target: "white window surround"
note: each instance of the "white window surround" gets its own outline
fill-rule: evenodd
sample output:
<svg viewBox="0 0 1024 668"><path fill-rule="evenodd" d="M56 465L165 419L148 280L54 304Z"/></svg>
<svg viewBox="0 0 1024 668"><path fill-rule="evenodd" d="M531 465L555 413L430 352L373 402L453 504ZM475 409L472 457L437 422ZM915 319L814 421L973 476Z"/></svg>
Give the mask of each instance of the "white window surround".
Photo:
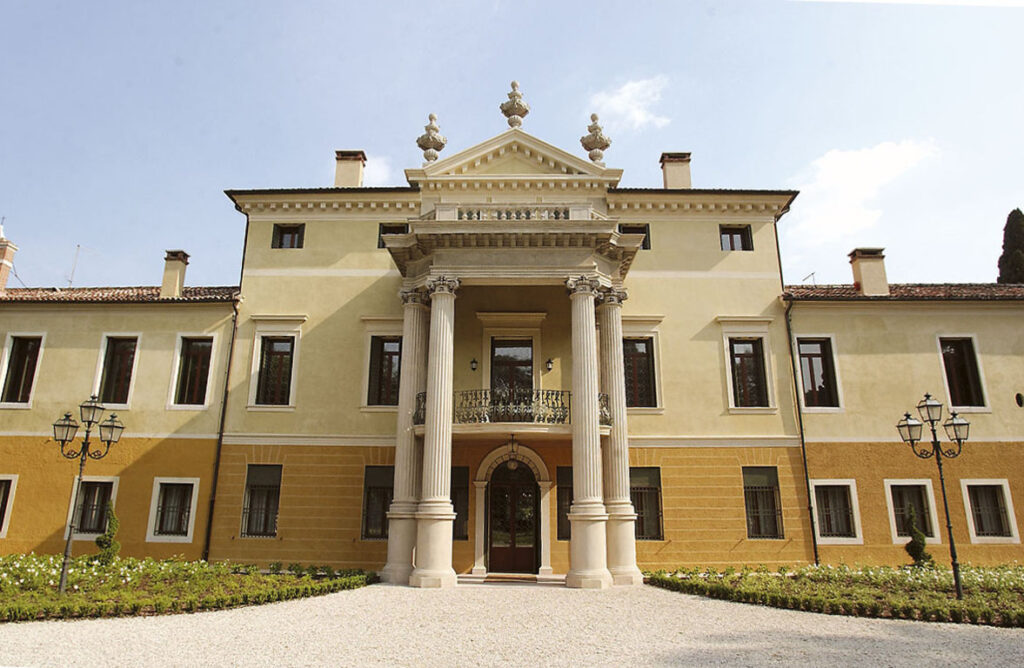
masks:
<svg viewBox="0 0 1024 668"><path fill-rule="evenodd" d="M801 333L794 333L793 350L794 359L796 362L799 387L798 398L801 409L804 413L843 413L845 409L845 403L838 361L835 334ZM837 407L809 407L805 405L804 400L803 374L799 352L799 343L800 339L827 339L829 343L833 371L836 388Z"/></svg>
<svg viewBox="0 0 1024 668"><path fill-rule="evenodd" d="M542 354L541 341L541 324L546 317L546 312L477 312L476 315L483 325L480 366L481 372L481 389L489 390L491 379L491 343L493 339L531 339L532 346L533 389L538 390L543 389L541 381L543 373L547 371L544 367L546 359Z"/></svg>
<svg viewBox="0 0 1024 668"><path fill-rule="evenodd" d="M46 332L8 332L0 360L0 391L2 391L3 385L6 381L8 370L9 358L14 338L40 338L41 340L30 391L28 401L24 403L18 402L0 402L0 409L31 409L45 349L46 337Z"/></svg>
<svg viewBox="0 0 1024 668"><path fill-rule="evenodd" d="M3 518L0 524L0 539L6 538L9 526L19 477L18 474L0 474L0 480L10 480L10 486L6 506L3 510Z"/></svg>
<svg viewBox="0 0 1024 668"><path fill-rule="evenodd" d="M1007 479L961 479L960 482L970 538L972 544L1020 544L1020 538L1011 495ZM968 487L986 485L998 486L1002 488L1003 500L1006 510L1006 517L1011 534L1010 536L977 536L969 494Z"/></svg>
<svg viewBox="0 0 1024 668"><path fill-rule="evenodd" d="M622 322L623 338L651 338L654 357L655 395L656 405L652 407L627 407L627 415L659 415L665 412L664 394L662 390L662 381L660 335L658 328L665 317L661 315L622 315Z"/></svg>
<svg viewBox="0 0 1024 668"><path fill-rule="evenodd" d="M947 401L950 411L955 411L959 413L991 413L983 366L981 362L980 351L976 335L972 333L938 333L935 337L943 385ZM942 349L941 339L970 339L974 355L974 359L978 374L979 385L983 400L983 404L979 406L953 406Z"/></svg>
<svg viewBox="0 0 1024 668"><path fill-rule="evenodd" d="M773 318L758 316L719 316L715 319L721 325L724 357L728 410L732 414L772 414L778 412L775 397L772 348L770 344L769 331ZM761 339L768 407L736 407L734 398L732 361L730 347L730 339Z"/></svg>
<svg viewBox="0 0 1024 668"><path fill-rule="evenodd" d="M250 317L255 325L251 355L250 382L247 410L255 412L290 412L295 410L301 333L302 324L307 320L307 315L254 315ZM289 336L293 337L292 364L289 391L289 403L285 405L265 405L257 404L256 399L261 358L262 339L266 337L280 337Z"/></svg>
<svg viewBox="0 0 1024 668"><path fill-rule="evenodd" d="M362 383L359 408L363 412L397 413L398 405L376 405L368 404L370 364L372 353L372 338L376 336L381 337L403 337L403 316L361 316L364 329L364 351L363 362L360 372Z"/></svg>
<svg viewBox="0 0 1024 668"><path fill-rule="evenodd" d="M141 332L104 332L101 337L101 341L94 378L92 394L99 397L108 343L108 339L115 338L134 338L136 342L127 398L126 402L122 404L102 403L106 409L123 410L129 409L132 399L137 376L137 369L141 355Z"/></svg>
<svg viewBox="0 0 1024 668"><path fill-rule="evenodd" d="M193 532L197 508L200 478L180 477L154 477L153 489L145 542L172 543L191 543L193 539ZM168 535L155 534L157 513L159 502L161 484L191 484L192 486L187 534L184 536Z"/></svg>
<svg viewBox="0 0 1024 668"><path fill-rule="evenodd" d="M904 545L910 541L910 537L897 535L897 530L891 488L895 485L913 485L925 487L926 499L929 505L929 517L934 537L926 537L926 544L942 544L941 529L938 518L933 487L931 479L887 479L883 481L888 512L889 521L892 540L894 545Z"/></svg>
<svg viewBox="0 0 1024 668"><path fill-rule="evenodd" d="M863 536L856 481L855 479L810 479L812 508L818 545L863 545ZM820 524L817 505L816 488L818 486L846 486L849 490L849 495L852 513L855 537L823 537L820 533Z"/></svg>
<svg viewBox="0 0 1024 668"><path fill-rule="evenodd" d="M78 503L76 495L80 482L112 482L110 499L109 500L112 507L116 508L116 500L119 483L119 476L95 476L85 475L80 480L78 476L75 476L71 492L71 497L63 535L66 540L69 528L71 523L72 515ZM75 541L93 541L100 533L81 533L76 530L72 538Z"/></svg>
<svg viewBox="0 0 1024 668"><path fill-rule="evenodd" d="M188 411L196 411L205 410L210 407L212 398L214 372L218 345L218 333L194 332L179 332L176 336L175 348L170 379L168 397L166 406L167 410ZM202 338L212 339L210 359L205 396L204 404L179 404L175 403L180 372L181 352L182 343L185 338L197 339Z"/></svg>

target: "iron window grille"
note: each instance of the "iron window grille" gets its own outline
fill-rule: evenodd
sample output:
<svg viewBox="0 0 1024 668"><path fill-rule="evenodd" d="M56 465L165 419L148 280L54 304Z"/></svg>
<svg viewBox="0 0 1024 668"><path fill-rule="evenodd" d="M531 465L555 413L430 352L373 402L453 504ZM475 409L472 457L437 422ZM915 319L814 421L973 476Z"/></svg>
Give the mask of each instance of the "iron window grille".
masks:
<svg viewBox="0 0 1024 668"><path fill-rule="evenodd" d="M800 338L797 343L799 354L804 403L805 407L839 407L836 378L833 363L831 345L829 339L808 339Z"/></svg>
<svg viewBox="0 0 1024 668"><path fill-rule="evenodd" d="M84 534L97 534L102 533L106 530L108 517L108 505L112 494L113 482L84 481L80 483L76 512L76 532Z"/></svg>
<svg viewBox="0 0 1024 668"><path fill-rule="evenodd" d="M27 403L31 394L41 343L41 337L12 337L1 401L5 403Z"/></svg>
<svg viewBox="0 0 1024 668"><path fill-rule="evenodd" d="M106 349L100 387L100 399L101 403L122 404L127 404L136 350L137 341L135 337L129 338L111 337L106 340Z"/></svg>
<svg viewBox="0 0 1024 668"><path fill-rule="evenodd" d="M364 470L364 486L362 527L361 538L370 540L383 539L388 539L388 524L387 513L393 500L394 482L394 466L366 466Z"/></svg>
<svg viewBox="0 0 1024 668"><path fill-rule="evenodd" d="M161 483L159 493L154 535L173 536L187 536L192 504L193 485L188 483Z"/></svg>
<svg viewBox="0 0 1024 668"><path fill-rule="evenodd" d="M272 248L279 249L299 249L303 248L304 242L304 232L305 224L275 224L273 229L272 244Z"/></svg>
<svg viewBox="0 0 1024 668"><path fill-rule="evenodd" d="M1012 537L1002 486L998 485L968 485L968 493L975 530L975 534L980 537Z"/></svg>
<svg viewBox="0 0 1024 668"><path fill-rule="evenodd" d="M855 527L849 485L815 485L815 494L819 535L824 538L829 537L856 537Z"/></svg>
<svg viewBox="0 0 1024 668"><path fill-rule="evenodd" d="M245 502L243 507L241 536L246 537L272 537L277 535L279 510L280 490L282 471L282 465L249 464L247 470Z"/></svg>
<svg viewBox="0 0 1024 668"><path fill-rule="evenodd" d="M745 507L748 538L784 539L781 504L779 490L777 467L742 467L743 476Z"/></svg>
<svg viewBox="0 0 1024 668"><path fill-rule="evenodd" d="M940 344L952 406L984 406L985 402L982 390L976 356L972 340L968 338L940 338Z"/></svg>
<svg viewBox="0 0 1024 668"><path fill-rule="evenodd" d="M180 360L175 401L176 405L203 405L206 400L207 383L210 369L212 346L212 338L183 338L181 342Z"/></svg>
<svg viewBox="0 0 1024 668"><path fill-rule="evenodd" d="M898 536L911 537L911 517L913 514L914 522L927 537L934 537L925 485L891 485L894 517Z"/></svg>
<svg viewBox="0 0 1024 668"><path fill-rule="evenodd" d="M289 405L290 392L294 346L294 336L278 337L264 336L261 341L261 354L256 399L256 403L260 405Z"/></svg>

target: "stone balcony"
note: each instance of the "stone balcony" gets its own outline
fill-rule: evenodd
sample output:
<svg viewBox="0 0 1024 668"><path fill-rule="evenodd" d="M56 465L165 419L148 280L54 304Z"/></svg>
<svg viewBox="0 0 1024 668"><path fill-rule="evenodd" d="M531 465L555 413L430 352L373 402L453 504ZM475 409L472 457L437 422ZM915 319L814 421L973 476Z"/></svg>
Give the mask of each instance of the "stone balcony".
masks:
<svg viewBox="0 0 1024 668"><path fill-rule="evenodd" d="M525 424L558 426L571 424L571 392L563 390L527 390L505 391L479 390L463 390L453 392L453 425L493 425ZM611 421L607 394L599 394L599 422L602 427L610 427ZM426 392L417 394L413 425L424 425L426 402Z"/></svg>

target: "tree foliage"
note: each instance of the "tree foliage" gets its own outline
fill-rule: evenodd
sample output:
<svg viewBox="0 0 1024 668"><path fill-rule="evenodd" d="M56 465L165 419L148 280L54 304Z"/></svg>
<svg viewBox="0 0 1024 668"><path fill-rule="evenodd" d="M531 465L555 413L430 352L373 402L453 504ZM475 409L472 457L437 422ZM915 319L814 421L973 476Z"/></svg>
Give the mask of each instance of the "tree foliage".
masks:
<svg viewBox="0 0 1024 668"><path fill-rule="evenodd" d="M914 561L914 566L920 567L929 566L933 564L933 558L926 550L926 536L920 528L914 508L911 506L909 510L909 522L910 526L911 540L905 545L905 549Z"/></svg>
<svg viewBox="0 0 1024 668"><path fill-rule="evenodd" d="M997 283L1024 283L1024 214L1019 207L1009 213L1004 229L1003 252L998 261L999 273Z"/></svg>
<svg viewBox="0 0 1024 668"><path fill-rule="evenodd" d="M115 513L112 503L108 501L107 510L107 526L105 532L96 538L95 541L100 550L97 556L97 560L102 564L111 564L117 557L120 551L121 545L116 539L116 535L119 528L119 521Z"/></svg>

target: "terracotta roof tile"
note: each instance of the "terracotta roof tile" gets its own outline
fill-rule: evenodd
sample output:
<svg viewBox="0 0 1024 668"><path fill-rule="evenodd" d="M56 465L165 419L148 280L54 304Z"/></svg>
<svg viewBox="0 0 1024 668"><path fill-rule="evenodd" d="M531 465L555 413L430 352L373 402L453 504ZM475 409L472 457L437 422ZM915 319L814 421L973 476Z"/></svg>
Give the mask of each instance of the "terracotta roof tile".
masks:
<svg viewBox="0 0 1024 668"><path fill-rule="evenodd" d="M160 286L133 286L129 287L110 287L56 288L24 288L8 289L0 295L0 302L41 303L204 303L231 302L237 298L239 291L238 286L216 286L184 287L180 297L160 299Z"/></svg>
<svg viewBox="0 0 1024 668"><path fill-rule="evenodd" d="M890 296L864 296L859 294L854 284L833 285L796 285L786 286L783 298L789 301L1011 301L1024 300L1024 284L973 283L943 283L939 284L890 284Z"/></svg>

